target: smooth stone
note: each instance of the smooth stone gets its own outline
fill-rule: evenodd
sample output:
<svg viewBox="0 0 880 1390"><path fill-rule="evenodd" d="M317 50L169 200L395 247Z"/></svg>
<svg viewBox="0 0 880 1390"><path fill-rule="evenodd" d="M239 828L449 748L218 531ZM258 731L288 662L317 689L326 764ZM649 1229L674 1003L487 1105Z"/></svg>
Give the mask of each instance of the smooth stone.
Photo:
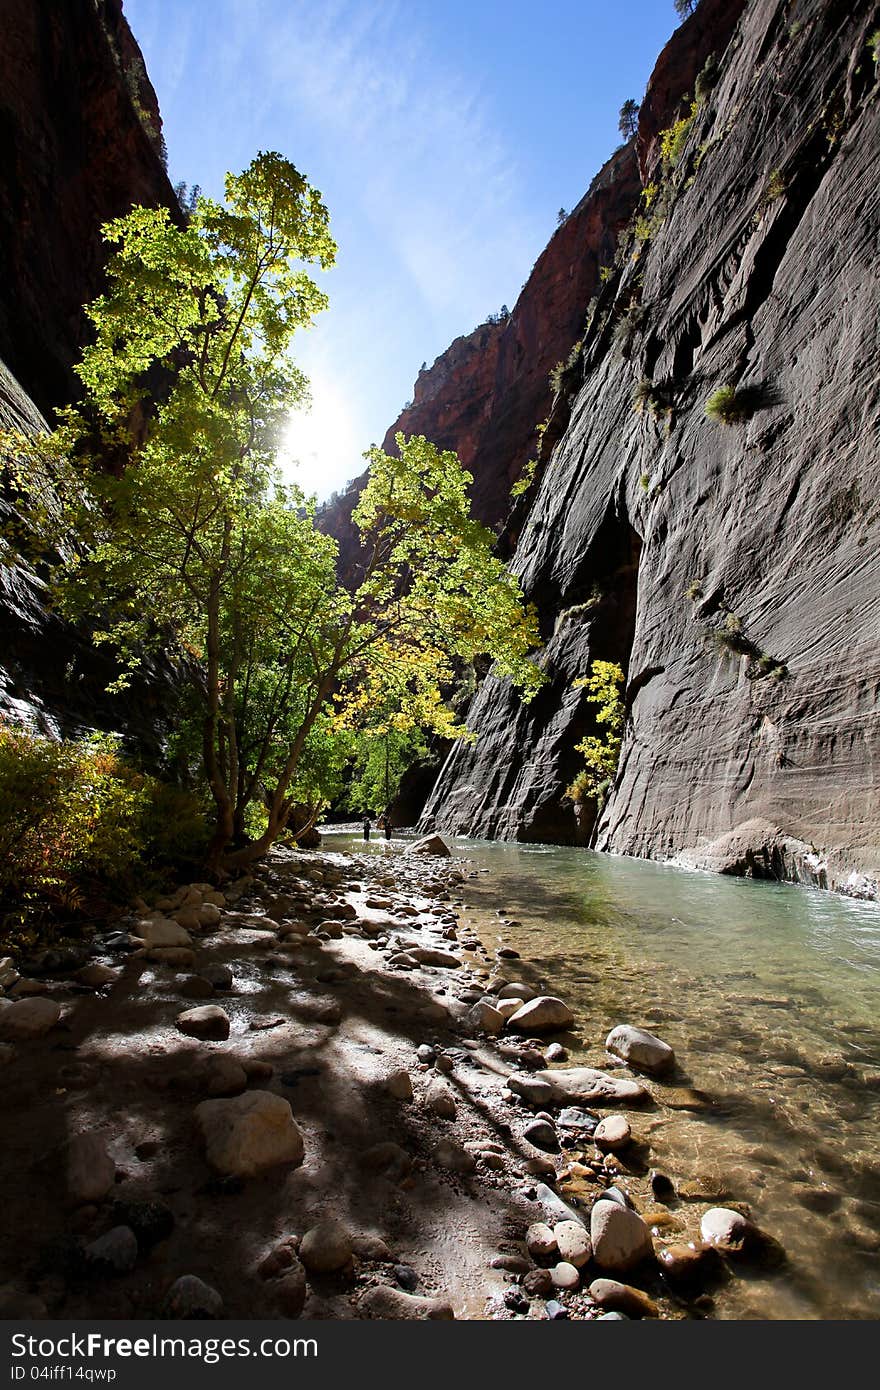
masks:
<svg viewBox="0 0 880 1390"><path fill-rule="evenodd" d="M238 1095L246 1089L249 1080L245 1071L236 1058L219 1056L210 1060L204 1072L208 1095L212 1097L225 1097Z"/></svg>
<svg viewBox="0 0 880 1390"><path fill-rule="evenodd" d="M451 1120L456 1117L456 1103L453 1094L445 1084L438 1080L431 1083L427 1089L425 1101L427 1108L440 1118Z"/></svg>
<svg viewBox="0 0 880 1390"><path fill-rule="evenodd" d="M99 962L93 962L77 971L74 976L77 981L92 988L98 989L114 983L120 978L120 972Z"/></svg>
<svg viewBox="0 0 880 1390"><path fill-rule="evenodd" d="M91 1203L100 1202L114 1186L116 1175L116 1164L110 1156L105 1143L97 1133L83 1132L73 1136L67 1147L67 1188L70 1198L76 1203Z"/></svg>
<svg viewBox="0 0 880 1390"><path fill-rule="evenodd" d="M605 1041L606 1050L620 1057L633 1067L654 1074L660 1074L669 1070L675 1065L675 1055L673 1049L661 1039L650 1033L630 1025L619 1025L610 1031Z"/></svg>
<svg viewBox="0 0 880 1390"><path fill-rule="evenodd" d="M707 1244L724 1251L736 1253L742 1250L754 1229L751 1223L740 1213L729 1208L715 1207L707 1211L701 1219L700 1228L701 1237Z"/></svg>
<svg viewBox="0 0 880 1390"><path fill-rule="evenodd" d="M413 947L406 953L419 964L441 968L456 969L461 967L462 961L452 953L438 948L426 947Z"/></svg>
<svg viewBox="0 0 880 1390"><path fill-rule="evenodd" d="M173 1319L214 1319L221 1315L223 1308L223 1300L220 1294L213 1288L194 1275L183 1275L174 1282L168 1291L163 1308L163 1316Z"/></svg>
<svg viewBox="0 0 880 1390"><path fill-rule="evenodd" d="M392 1253L386 1242L381 1236L371 1233L353 1235L351 1242L353 1253L360 1259L370 1262L386 1263L391 1261Z"/></svg>
<svg viewBox="0 0 880 1390"><path fill-rule="evenodd" d="M658 1263L667 1277L674 1282L686 1284L698 1280L718 1266L719 1257L714 1247L681 1243L674 1243L659 1248L657 1252Z"/></svg>
<svg viewBox="0 0 880 1390"><path fill-rule="evenodd" d="M567 1028L574 1023L574 1014L562 1000L552 996L538 996L525 1004L507 1020L507 1026L528 1034L535 1032L552 1031Z"/></svg>
<svg viewBox="0 0 880 1390"><path fill-rule="evenodd" d="M470 1025L478 1030L493 1036L501 1032L505 1021L505 1014L484 999L480 999L468 1013L468 1021Z"/></svg>
<svg viewBox="0 0 880 1390"><path fill-rule="evenodd" d="M55 1001L39 996L21 998L6 1004L0 1010L0 1035L8 1040L26 1040L42 1037L57 1024L61 1016L61 1008Z"/></svg>
<svg viewBox="0 0 880 1390"><path fill-rule="evenodd" d="M650 1180L653 1195L661 1202L666 1202L675 1198L675 1186L668 1176L657 1170L652 1169L650 1173Z"/></svg>
<svg viewBox="0 0 880 1390"><path fill-rule="evenodd" d="M649 1093L641 1083L622 1077L612 1077L601 1071L586 1067L563 1068L536 1072L536 1079L545 1083L551 1088L552 1097L557 1103L596 1104L637 1104L648 1098Z"/></svg>
<svg viewBox="0 0 880 1390"><path fill-rule="evenodd" d="M497 992L497 997L502 1000L520 1000L523 1004L538 998L538 992L531 987L521 982L510 982L502 986Z"/></svg>
<svg viewBox="0 0 880 1390"><path fill-rule="evenodd" d="M556 1236L550 1226L543 1222L531 1224L526 1233L525 1242L528 1251L532 1258L538 1260L544 1260L554 1257L559 1254Z"/></svg>
<svg viewBox="0 0 880 1390"><path fill-rule="evenodd" d="M370 1147L362 1152L359 1157L359 1166L370 1172L381 1172L391 1180L400 1180L408 1175L412 1167L412 1160L403 1148L392 1141L384 1141Z"/></svg>
<svg viewBox="0 0 880 1390"><path fill-rule="evenodd" d="M592 1247L589 1235L581 1223L574 1221L560 1221L554 1228L553 1232L561 1260L579 1269L587 1263L592 1255Z"/></svg>
<svg viewBox="0 0 880 1390"><path fill-rule="evenodd" d="M303 1135L295 1122L288 1101L272 1093L257 1090L229 1099L206 1100L196 1107L195 1115L202 1132L208 1163L222 1174L246 1177L281 1164L301 1164L304 1154Z"/></svg>
<svg viewBox="0 0 880 1390"><path fill-rule="evenodd" d="M420 1044L417 1049L417 1055L419 1062L428 1065L433 1064L436 1058L436 1053L434 1048L427 1044Z"/></svg>
<svg viewBox="0 0 880 1390"><path fill-rule="evenodd" d="M399 1287L410 1293L414 1292L418 1285L419 1281L418 1274L412 1267L405 1265L396 1265L393 1270L394 1277Z"/></svg>
<svg viewBox="0 0 880 1390"><path fill-rule="evenodd" d="M298 1256L308 1272L321 1273L331 1273L348 1266L353 1254L350 1234L340 1222L332 1219L326 1219L304 1233Z"/></svg>
<svg viewBox="0 0 880 1390"><path fill-rule="evenodd" d="M555 1098L555 1093L551 1085L534 1077L523 1077L517 1074L512 1074L507 1079L507 1087L514 1094L519 1096L530 1104L542 1106L552 1104Z"/></svg>
<svg viewBox="0 0 880 1390"><path fill-rule="evenodd" d="M562 1305L554 1300L549 1300L544 1307L548 1320L566 1320L570 1317L568 1310Z"/></svg>
<svg viewBox="0 0 880 1390"><path fill-rule="evenodd" d="M649 1229L635 1211L603 1198L596 1202L592 1208L590 1230L594 1261L599 1267L617 1273L627 1271L653 1255L653 1246Z"/></svg>
<svg viewBox="0 0 880 1390"><path fill-rule="evenodd" d="M229 1037L230 1027L229 1018L224 1009L217 1005L203 1005L183 1012L176 1018L176 1026L181 1033L203 1040L224 1040Z"/></svg>
<svg viewBox="0 0 880 1390"><path fill-rule="evenodd" d="M440 1298L415 1296L388 1285L377 1285L364 1292L359 1301L359 1307L371 1318L389 1320L454 1320L454 1312L450 1302Z"/></svg>
<svg viewBox="0 0 880 1390"><path fill-rule="evenodd" d="M601 1120L594 1132L592 1138L597 1147L604 1152L615 1153L628 1146L631 1141L631 1128L625 1117L618 1115L611 1115Z"/></svg>
<svg viewBox="0 0 880 1390"><path fill-rule="evenodd" d="M593 1281L589 1287L590 1297L602 1308L627 1314L628 1317L659 1317L659 1310L653 1300L641 1290L615 1280L601 1278Z"/></svg>
<svg viewBox="0 0 880 1390"><path fill-rule="evenodd" d="M517 1275L526 1274L530 1268L530 1262L522 1256L506 1254L494 1256L490 1263L492 1269L502 1270Z"/></svg>
<svg viewBox="0 0 880 1390"><path fill-rule="evenodd" d="M138 1253L138 1244L134 1233L128 1226L118 1225L85 1247L84 1255L88 1263L115 1274L127 1273L134 1268Z"/></svg>
<svg viewBox="0 0 880 1390"><path fill-rule="evenodd" d="M560 1146L555 1126L543 1119L536 1119L525 1126L523 1133L524 1138L535 1146L550 1152L558 1152Z"/></svg>
<svg viewBox="0 0 880 1390"><path fill-rule="evenodd" d="M580 1281L580 1275L578 1270L572 1263L561 1261L550 1270L553 1286L558 1289L571 1290L578 1288Z"/></svg>
<svg viewBox="0 0 880 1390"><path fill-rule="evenodd" d="M547 1062L552 1063L563 1062L567 1060L569 1055L568 1050L556 1041L548 1045L545 1050L545 1057Z"/></svg>

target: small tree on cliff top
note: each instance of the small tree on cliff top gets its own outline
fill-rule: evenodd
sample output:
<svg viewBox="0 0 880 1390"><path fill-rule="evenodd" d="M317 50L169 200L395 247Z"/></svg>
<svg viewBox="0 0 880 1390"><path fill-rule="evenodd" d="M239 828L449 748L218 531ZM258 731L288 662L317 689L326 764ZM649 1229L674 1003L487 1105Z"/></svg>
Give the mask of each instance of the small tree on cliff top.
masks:
<svg viewBox="0 0 880 1390"><path fill-rule="evenodd" d="M628 140L636 134L638 125L639 104L633 99L627 99L619 110L619 130L624 139Z"/></svg>
<svg viewBox="0 0 880 1390"><path fill-rule="evenodd" d="M79 367L86 399L66 412L53 442L59 503L42 516L55 541L72 536L56 585L66 613L91 624L96 640L111 642L129 670L151 646L175 652L188 675L199 722L202 769L217 813L211 858L245 861L264 851L286 827L297 799L319 804L357 729L381 701L395 701L403 723L460 735L440 696L454 658L486 652L526 691L539 679L526 654L537 638L534 616L523 611L519 588L491 553L492 535L469 518L466 475L454 454L441 454L423 439L399 440L400 460L370 450L370 478L354 515L368 548L362 583L353 596L336 583L336 543L318 532L302 491L281 485L275 464L278 434L291 408L305 399L308 384L287 355L291 338L327 301L300 263L333 264L335 249L321 195L279 154L260 154L240 176L227 176L225 206L201 198L185 228L174 226L165 210L136 209L104 229L115 250L108 267L108 291L89 310L97 335ZM256 802L263 808L263 830L248 844L246 812Z"/></svg>

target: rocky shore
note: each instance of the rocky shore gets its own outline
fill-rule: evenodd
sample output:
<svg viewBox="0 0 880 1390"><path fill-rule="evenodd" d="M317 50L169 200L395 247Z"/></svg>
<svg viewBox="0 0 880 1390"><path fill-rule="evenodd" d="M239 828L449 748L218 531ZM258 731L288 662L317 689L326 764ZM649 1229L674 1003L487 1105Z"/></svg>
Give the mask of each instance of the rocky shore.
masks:
<svg viewBox="0 0 880 1390"><path fill-rule="evenodd" d="M606 1318L711 1317L728 1281L752 1265L781 1262L783 1253L740 1203L720 1207L651 1164L650 1131L659 1111L699 1105L667 1043L635 1025L608 1018L600 1066L569 1065L569 1049L585 1047L577 1019L508 945L492 950L470 925L466 883L475 871L434 837L419 844L354 854L277 851L251 876L222 887L194 882L105 926L89 946L48 948L29 960L0 960L0 1042L5 1140L0 1160L4 1191L0 1317Z"/></svg>

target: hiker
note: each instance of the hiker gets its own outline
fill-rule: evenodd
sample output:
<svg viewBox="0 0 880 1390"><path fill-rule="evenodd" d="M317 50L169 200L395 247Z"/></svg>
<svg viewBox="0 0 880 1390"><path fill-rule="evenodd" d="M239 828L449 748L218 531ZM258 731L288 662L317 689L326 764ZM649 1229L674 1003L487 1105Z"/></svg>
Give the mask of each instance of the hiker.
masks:
<svg viewBox="0 0 880 1390"><path fill-rule="evenodd" d="M366 843L370 840L371 822L369 815L365 815L363 821L363 838Z"/></svg>
<svg viewBox="0 0 880 1390"><path fill-rule="evenodd" d="M386 841L391 839L392 831L392 825L391 818L388 812L385 812L382 818L382 826L384 830L384 834Z"/></svg>

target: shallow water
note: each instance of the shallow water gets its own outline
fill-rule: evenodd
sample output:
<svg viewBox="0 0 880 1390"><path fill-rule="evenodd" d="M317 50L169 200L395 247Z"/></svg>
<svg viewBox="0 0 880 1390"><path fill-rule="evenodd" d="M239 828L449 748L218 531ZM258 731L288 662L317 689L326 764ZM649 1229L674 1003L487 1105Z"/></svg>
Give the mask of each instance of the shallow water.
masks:
<svg viewBox="0 0 880 1390"><path fill-rule="evenodd" d="M818 891L693 873L651 863L560 847L457 840L454 848L483 872L462 890L469 907L464 915L488 945L510 944L575 1010L583 1051L572 1059L604 1064L604 1035L618 1022L647 1026L675 1046L680 1068L667 1084L651 1083L661 1105L639 1123L655 1163L690 1195L673 1209L689 1237L705 1206L729 1200L749 1203L754 1219L784 1245L789 1261L773 1275L742 1272L718 1296L717 1315L730 1318L866 1318L880 1313L880 908ZM701 1111L668 1108L688 1086L706 1094ZM325 847L363 848L361 840L331 832Z"/></svg>

